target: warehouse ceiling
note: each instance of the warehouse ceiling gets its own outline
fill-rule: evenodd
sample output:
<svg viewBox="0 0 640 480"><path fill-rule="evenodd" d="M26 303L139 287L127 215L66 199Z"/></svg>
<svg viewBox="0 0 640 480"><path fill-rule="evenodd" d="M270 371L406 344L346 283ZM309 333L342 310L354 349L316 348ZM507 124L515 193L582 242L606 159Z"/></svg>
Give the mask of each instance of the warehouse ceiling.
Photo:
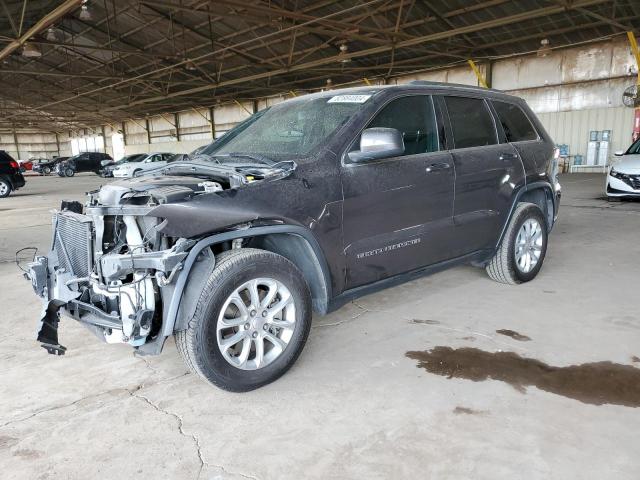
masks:
<svg viewBox="0 0 640 480"><path fill-rule="evenodd" d="M539 50L543 38L554 48L598 39L640 28L640 3L636 0L511 1L501 0L351 0L266 0L164 1L90 0L86 1L0 0L0 128L34 128L57 131L118 122L134 117L212 105L232 99L248 99L300 90L310 90L368 79L377 79L464 62L469 58L481 60Z"/></svg>

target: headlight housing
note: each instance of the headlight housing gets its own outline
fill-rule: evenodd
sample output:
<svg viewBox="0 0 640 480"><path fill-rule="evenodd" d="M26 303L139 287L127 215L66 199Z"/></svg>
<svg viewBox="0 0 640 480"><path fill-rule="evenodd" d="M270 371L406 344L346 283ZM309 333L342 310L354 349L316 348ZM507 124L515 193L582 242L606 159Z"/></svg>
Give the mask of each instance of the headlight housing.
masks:
<svg viewBox="0 0 640 480"><path fill-rule="evenodd" d="M614 167L613 166L610 170L609 174L613 177L615 178L622 179L626 177L626 175L617 171L616 171Z"/></svg>

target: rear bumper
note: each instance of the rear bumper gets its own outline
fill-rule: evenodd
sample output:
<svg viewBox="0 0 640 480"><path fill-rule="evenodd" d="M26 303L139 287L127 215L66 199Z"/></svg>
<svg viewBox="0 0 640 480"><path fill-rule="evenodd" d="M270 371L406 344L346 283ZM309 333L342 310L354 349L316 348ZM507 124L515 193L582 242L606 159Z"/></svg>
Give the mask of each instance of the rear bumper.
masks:
<svg viewBox="0 0 640 480"><path fill-rule="evenodd" d="M13 186L14 189L18 189L24 187L26 183L24 176L20 173L17 173L13 175L11 179Z"/></svg>

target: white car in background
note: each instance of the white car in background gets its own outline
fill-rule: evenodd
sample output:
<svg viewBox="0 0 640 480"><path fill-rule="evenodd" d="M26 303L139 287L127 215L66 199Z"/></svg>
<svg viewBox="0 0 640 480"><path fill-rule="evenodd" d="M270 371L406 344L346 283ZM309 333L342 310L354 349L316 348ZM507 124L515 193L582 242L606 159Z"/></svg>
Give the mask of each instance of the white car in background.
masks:
<svg viewBox="0 0 640 480"><path fill-rule="evenodd" d="M117 178L132 178L136 173L141 172L165 165L175 154L174 153L158 152L150 153L145 157L138 161L125 163L117 167L113 171L113 176Z"/></svg>
<svg viewBox="0 0 640 480"><path fill-rule="evenodd" d="M610 200L622 197L635 197L640 198L640 139L631 145L626 152L620 151L614 153L617 159L609 168L606 180L606 195Z"/></svg>

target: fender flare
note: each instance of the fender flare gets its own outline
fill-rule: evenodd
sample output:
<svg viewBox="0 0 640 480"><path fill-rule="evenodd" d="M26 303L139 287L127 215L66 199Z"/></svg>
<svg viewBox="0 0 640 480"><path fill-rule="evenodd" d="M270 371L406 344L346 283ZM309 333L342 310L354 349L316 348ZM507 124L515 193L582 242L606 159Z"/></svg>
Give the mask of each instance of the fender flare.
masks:
<svg viewBox="0 0 640 480"><path fill-rule="evenodd" d="M538 181L525 185L519 189L514 196L508 215L502 227L500 235L493 251L492 256L497 251L502 241L512 217L515 209L518 203L524 194L531 191L540 189L544 190L548 193L553 204L553 210L551 213L551 224L547 224L548 231L551 231L555 220L556 213L558 209L558 205L557 204L558 200L554 194L553 186L548 181Z"/></svg>
<svg viewBox="0 0 640 480"><path fill-rule="evenodd" d="M192 247L183 263L183 267L178 276L159 337L167 337L173 334L180 306L189 277L191 271L198 256L204 249L213 245L232 240L280 233L296 235L303 238L312 248L321 271L328 302L332 298L331 291L331 278L324 254L313 234L304 227L292 225L272 225L232 231L211 235L200 240Z"/></svg>

